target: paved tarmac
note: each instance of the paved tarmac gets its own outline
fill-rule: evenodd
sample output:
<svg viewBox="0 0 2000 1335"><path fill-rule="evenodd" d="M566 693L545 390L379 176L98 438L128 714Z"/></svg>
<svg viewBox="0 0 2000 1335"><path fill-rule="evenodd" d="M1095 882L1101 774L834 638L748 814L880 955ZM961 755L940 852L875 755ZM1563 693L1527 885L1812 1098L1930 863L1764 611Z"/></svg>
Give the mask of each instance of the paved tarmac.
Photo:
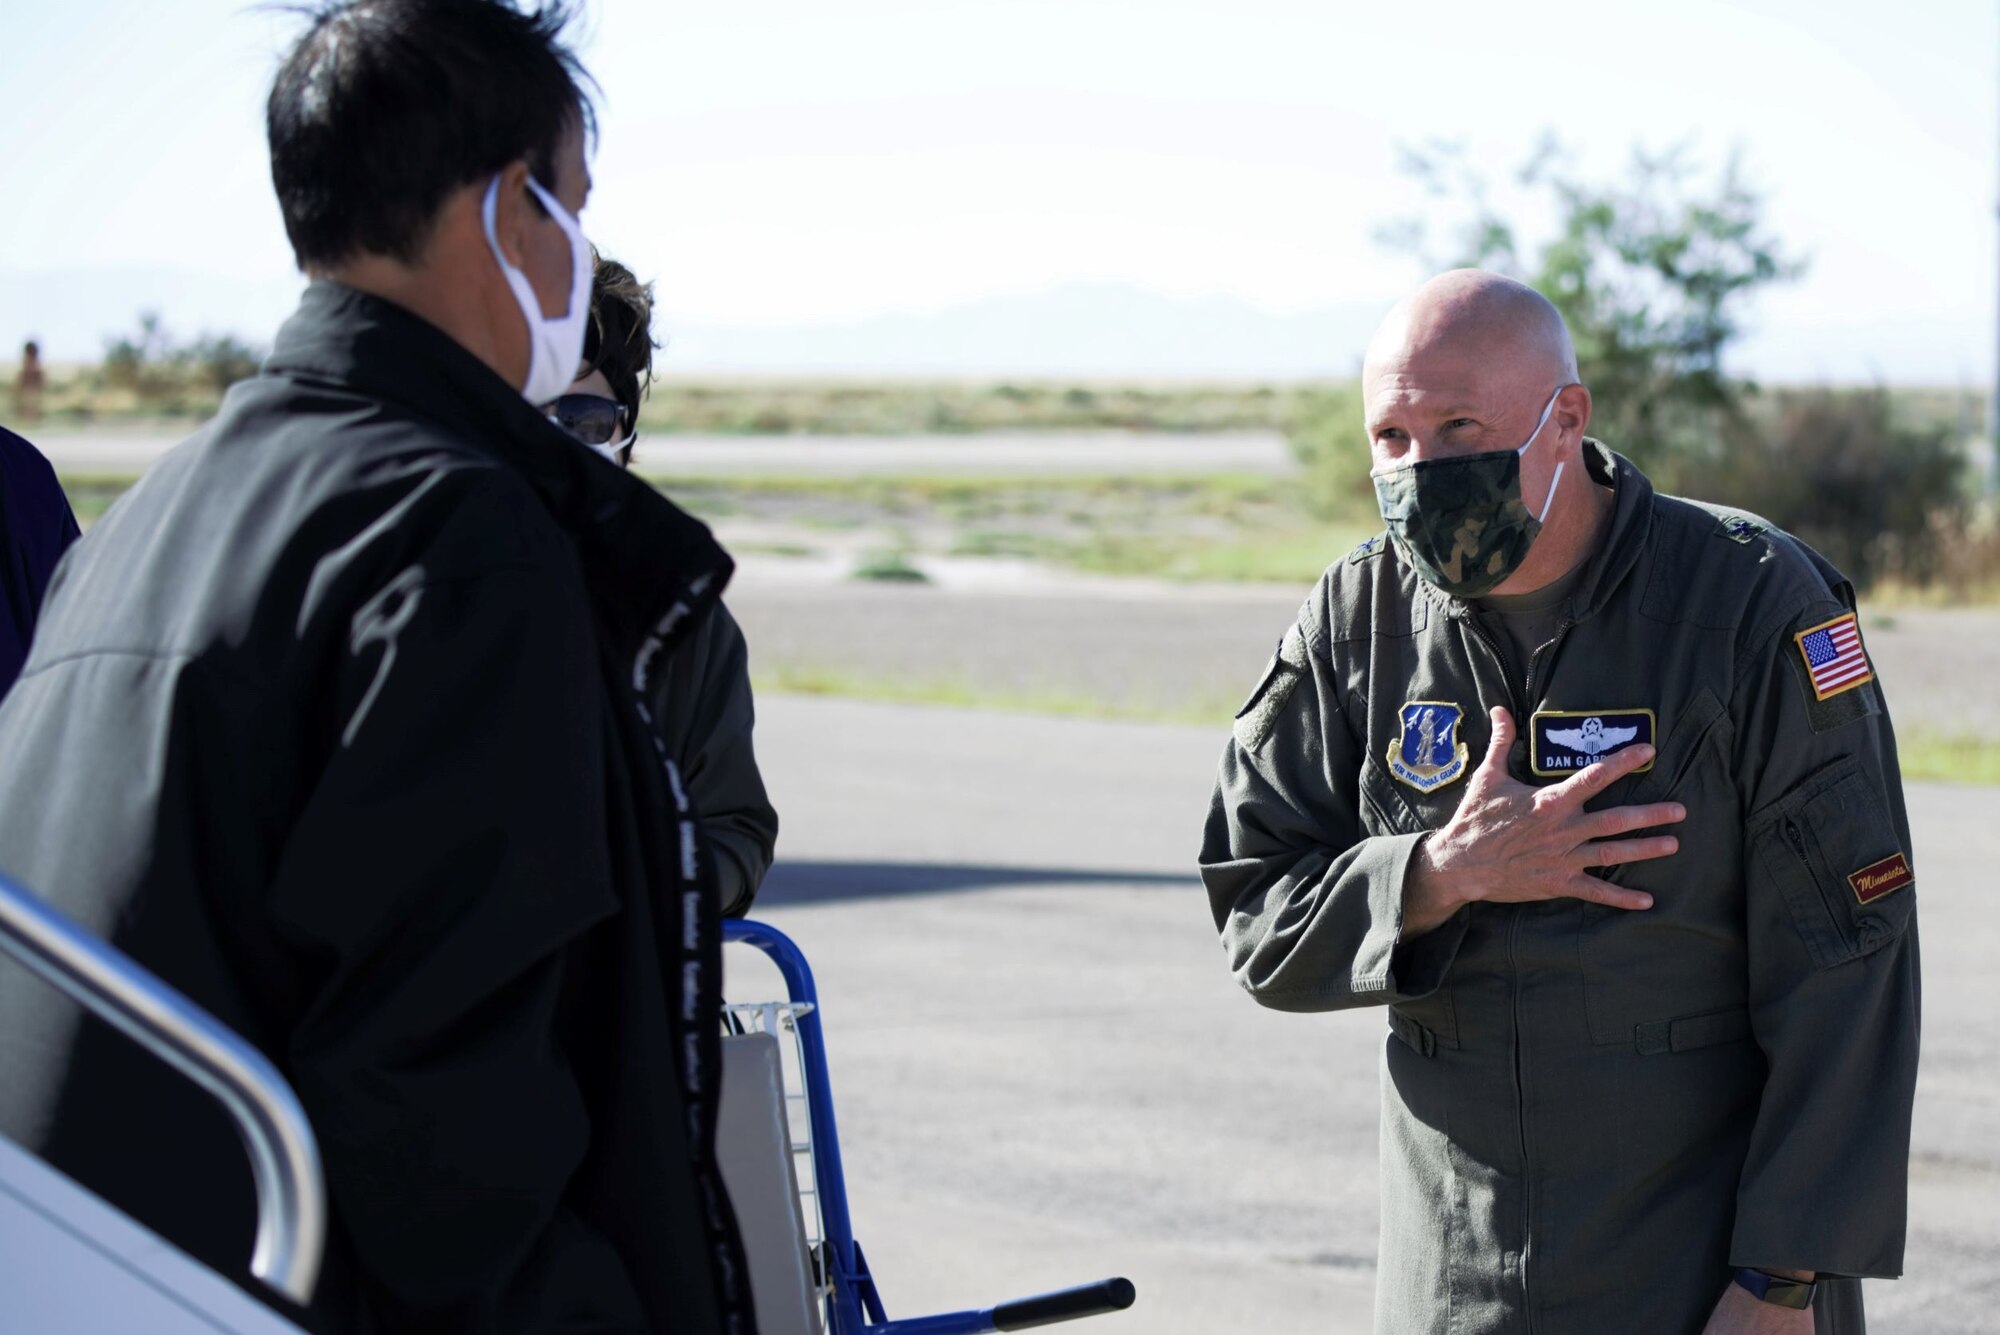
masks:
<svg viewBox="0 0 2000 1335"><path fill-rule="evenodd" d="M758 915L796 936L818 971L856 1223L893 1317L970 1306L1118 1273L1139 1284L1139 1307L1077 1329L1152 1335L1341 1335L1370 1329L1376 1221L1377 1066L1384 1038L1379 1012L1294 1017L1258 1009L1228 980L1192 862L1221 731L779 697L760 700L759 748L785 828ZM1917 1117L1908 1277L1868 1286L1876 1335L1958 1335L1993 1330L2000 1305L2000 1036L1991 868L2000 860L2000 796L1995 790L1922 785L1909 792L1924 903L1927 1029ZM776 995L765 965L732 952L732 996Z"/></svg>

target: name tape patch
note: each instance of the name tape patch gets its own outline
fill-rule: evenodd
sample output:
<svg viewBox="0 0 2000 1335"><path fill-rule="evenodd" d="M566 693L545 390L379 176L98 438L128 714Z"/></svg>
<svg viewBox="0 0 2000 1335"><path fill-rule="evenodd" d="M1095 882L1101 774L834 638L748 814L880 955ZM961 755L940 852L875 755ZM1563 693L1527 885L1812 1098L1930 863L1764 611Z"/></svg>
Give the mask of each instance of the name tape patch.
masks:
<svg viewBox="0 0 2000 1335"><path fill-rule="evenodd" d="M1634 744L1656 744L1656 714L1650 708L1599 710L1539 711L1531 717L1530 769L1538 777L1567 776ZM1650 761L1637 772L1653 768Z"/></svg>
<svg viewBox="0 0 2000 1335"><path fill-rule="evenodd" d="M1859 687L1875 678L1861 638L1856 615L1851 612L1797 633L1794 637L1808 670L1810 681L1817 700L1823 701Z"/></svg>
<svg viewBox="0 0 2000 1335"><path fill-rule="evenodd" d="M1904 854L1899 851L1891 856L1870 864L1849 874L1848 879L1860 903L1865 905L1912 884L1915 878Z"/></svg>

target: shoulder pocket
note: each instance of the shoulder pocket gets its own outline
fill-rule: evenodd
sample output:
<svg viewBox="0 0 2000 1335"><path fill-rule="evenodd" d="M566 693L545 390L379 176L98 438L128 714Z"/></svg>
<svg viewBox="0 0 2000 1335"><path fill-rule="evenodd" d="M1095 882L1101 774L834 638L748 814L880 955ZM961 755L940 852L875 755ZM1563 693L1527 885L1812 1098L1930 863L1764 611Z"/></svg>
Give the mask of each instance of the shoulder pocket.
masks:
<svg viewBox="0 0 2000 1335"><path fill-rule="evenodd" d="M1234 731L1237 742L1248 751L1256 751L1270 735L1280 712L1306 670L1307 654L1304 634L1296 623L1286 632L1256 687L1235 716Z"/></svg>
<svg viewBox="0 0 2000 1335"><path fill-rule="evenodd" d="M1914 878L1909 855L1884 804L1857 760L1850 758L1821 769L1752 820L1751 840L1761 869L1782 893L1790 914L1817 968L1826 969L1872 953L1902 936L1915 907Z"/></svg>

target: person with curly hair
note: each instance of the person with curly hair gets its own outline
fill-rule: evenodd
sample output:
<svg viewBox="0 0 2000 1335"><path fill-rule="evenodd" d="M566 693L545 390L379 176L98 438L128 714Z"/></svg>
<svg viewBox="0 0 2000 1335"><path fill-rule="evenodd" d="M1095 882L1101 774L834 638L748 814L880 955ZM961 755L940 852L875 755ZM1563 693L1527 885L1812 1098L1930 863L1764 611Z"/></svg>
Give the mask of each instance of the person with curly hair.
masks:
<svg viewBox="0 0 2000 1335"><path fill-rule="evenodd" d="M670 655L656 676L648 703L652 722L688 784L714 854L715 879L722 913L739 916L747 912L772 859L779 824L756 763L753 745L754 710L744 635L725 606L720 604ZM637 441L640 404L650 388L655 341L651 333L652 289L623 264L599 255L596 261L582 364L569 390L546 406L549 414L573 439L627 469Z"/></svg>

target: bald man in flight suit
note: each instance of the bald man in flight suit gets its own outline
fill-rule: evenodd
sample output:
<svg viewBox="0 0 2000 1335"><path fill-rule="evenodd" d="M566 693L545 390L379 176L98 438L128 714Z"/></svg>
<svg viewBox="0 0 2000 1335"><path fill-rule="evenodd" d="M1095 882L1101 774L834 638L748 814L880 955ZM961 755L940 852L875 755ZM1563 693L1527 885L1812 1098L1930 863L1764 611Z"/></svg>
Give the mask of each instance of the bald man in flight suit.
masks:
<svg viewBox="0 0 2000 1335"><path fill-rule="evenodd" d="M1386 1006L1377 1331L1384 1335L1651 1332L1673 1335L1852 1335L1863 1330L1859 1279L1901 1273L1919 1020L1914 871L1893 736L1845 578L1806 546L1753 516L1659 495L1631 463L1585 435L1592 407L1559 313L1533 290L1491 274L1458 270L1433 280L1392 311L1370 347L1362 386L1378 496L1388 528L1327 570L1236 720L1205 829L1201 870L1233 973L1260 1003L1291 1012Z"/></svg>

